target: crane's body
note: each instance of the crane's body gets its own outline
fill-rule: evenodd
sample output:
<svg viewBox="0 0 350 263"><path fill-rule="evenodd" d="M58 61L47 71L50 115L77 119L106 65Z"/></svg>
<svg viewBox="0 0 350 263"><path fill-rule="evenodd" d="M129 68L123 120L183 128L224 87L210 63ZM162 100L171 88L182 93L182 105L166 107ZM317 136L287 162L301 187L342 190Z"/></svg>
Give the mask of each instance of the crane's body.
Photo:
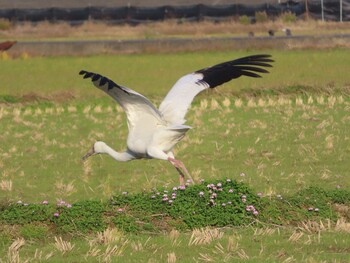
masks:
<svg viewBox="0 0 350 263"><path fill-rule="evenodd" d="M166 160L172 163L180 174L180 184L184 184L184 176L183 171L192 179L183 163L175 158L172 151L175 145L184 137L186 133L192 127L185 125L185 116L195 96L202 91L209 88L214 88L232 79L237 78L243 75L251 77L261 77L254 72L263 73L269 72L261 67L272 67L268 62L273 62L268 55L254 55L226 62L188 74L179 79L168 93L160 105L158 109L144 96L132 90L114 83L113 81L99 74L85 71L79 72L86 78L91 78L94 85L112 97L119 103L126 113L129 132L127 140L127 149L122 152L117 152L103 142L96 142L88 153L82 158L85 159L94 154L105 153L109 155L117 161L129 161L134 159L151 158Z"/></svg>

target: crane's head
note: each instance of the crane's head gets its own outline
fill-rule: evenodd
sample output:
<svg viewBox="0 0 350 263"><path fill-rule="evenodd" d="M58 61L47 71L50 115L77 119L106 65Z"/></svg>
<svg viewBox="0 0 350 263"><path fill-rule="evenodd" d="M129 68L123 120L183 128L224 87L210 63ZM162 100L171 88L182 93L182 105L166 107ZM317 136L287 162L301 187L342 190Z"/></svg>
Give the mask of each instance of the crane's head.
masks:
<svg viewBox="0 0 350 263"><path fill-rule="evenodd" d="M91 148L82 158L83 162L84 161L91 156L98 154L105 153L104 148L106 144L104 142L98 141L96 142L95 142Z"/></svg>

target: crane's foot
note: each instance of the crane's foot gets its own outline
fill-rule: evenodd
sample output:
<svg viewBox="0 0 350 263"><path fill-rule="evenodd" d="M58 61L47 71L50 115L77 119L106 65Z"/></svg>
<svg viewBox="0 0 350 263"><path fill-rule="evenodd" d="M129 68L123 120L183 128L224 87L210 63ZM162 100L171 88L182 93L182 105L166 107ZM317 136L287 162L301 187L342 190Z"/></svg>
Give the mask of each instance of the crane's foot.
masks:
<svg viewBox="0 0 350 263"><path fill-rule="evenodd" d="M185 173L187 177L191 179L192 184L194 184L194 180L193 179L186 168L184 164L179 160L169 157L168 160L176 169L178 172L180 176L180 185L185 185L184 178L184 173Z"/></svg>

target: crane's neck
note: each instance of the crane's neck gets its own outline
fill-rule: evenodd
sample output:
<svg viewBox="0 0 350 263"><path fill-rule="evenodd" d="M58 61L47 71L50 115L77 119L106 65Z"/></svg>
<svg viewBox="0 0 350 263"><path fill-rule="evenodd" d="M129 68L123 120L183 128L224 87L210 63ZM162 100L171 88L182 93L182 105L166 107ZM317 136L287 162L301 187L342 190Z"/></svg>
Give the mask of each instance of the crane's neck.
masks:
<svg viewBox="0 0 350 263"><path fill-rule="evenodd" d="M123 152L118 152L113 149L106 144L104 144L101 153L105 153L109 155L113 158L118 161L124 162L129 161L135 158L135 157L128 152L127 151Z"/></svg>

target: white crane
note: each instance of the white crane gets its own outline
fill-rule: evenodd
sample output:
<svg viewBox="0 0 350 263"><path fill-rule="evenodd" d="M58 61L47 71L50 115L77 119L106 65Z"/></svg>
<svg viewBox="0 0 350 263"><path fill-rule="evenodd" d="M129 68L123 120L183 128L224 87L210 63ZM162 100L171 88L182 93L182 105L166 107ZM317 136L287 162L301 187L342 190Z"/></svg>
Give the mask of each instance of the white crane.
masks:
<svg viewBox="0 0 350 263"><path fill-rule="evenodd" d="M256 73L269 73L264 67L272 67L268 62L273 62L270 55L263 54L244 57L199 70L181 77L172 88L161 103L158 109L144 96L132 90L117 84L111 80L99 74L82 70L79 74L86 78L91 78L94 85L109 95L119 103L126 113L127 121L129 132L127 140L127 149L121 153L114 150L105 143L101 141L95 142L91 149L82 159L84 160L93 155L105 153L109 155L116 160L124 162L135 159L148 158L160 159L169 161L177 170L180 176L180 185L184 185L184 176L183 172L193 181L193 180L182 162L174 157L173 150L174 146L184 137L186 132L192 127L185 125L186 120L184 118L194 97L203 90L210 88L214 88L224 83L241 76L256 77L254 78L262 77Z"/></svg>

